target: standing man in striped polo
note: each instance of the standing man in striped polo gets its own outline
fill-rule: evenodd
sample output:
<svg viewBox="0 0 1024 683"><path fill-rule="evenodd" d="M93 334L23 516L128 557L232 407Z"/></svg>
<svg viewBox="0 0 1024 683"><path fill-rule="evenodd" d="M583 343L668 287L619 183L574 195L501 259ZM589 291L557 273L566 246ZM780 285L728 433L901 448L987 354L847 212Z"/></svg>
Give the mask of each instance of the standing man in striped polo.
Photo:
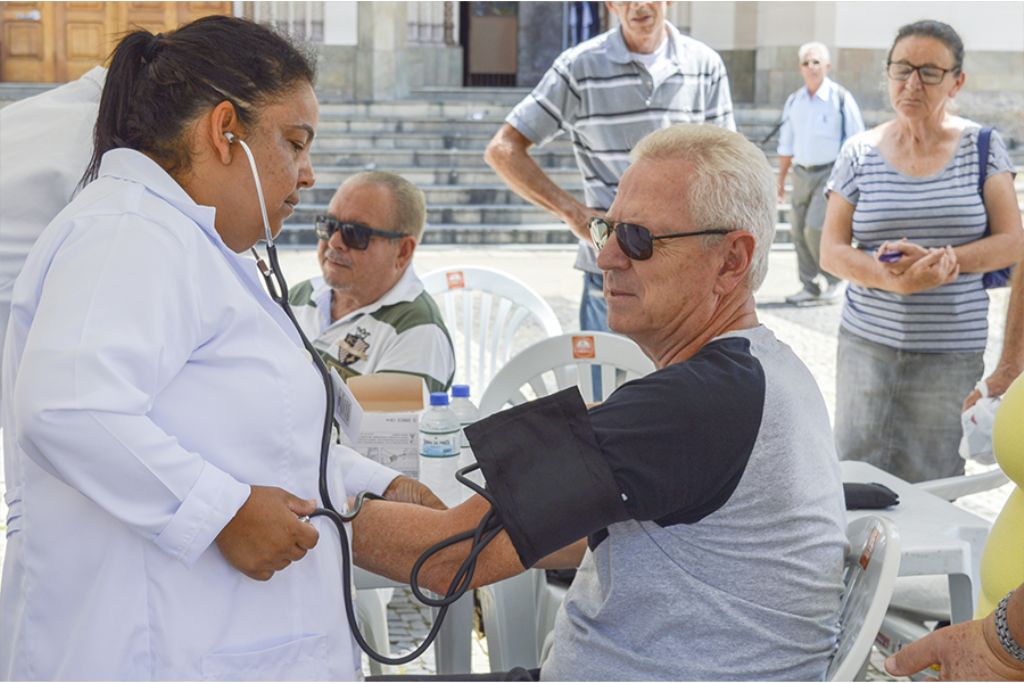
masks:
<svg viewBox="0 0 1024 683"><path fill-rule="evenodd" d="M636 143L649 133L676 123L709 123L735 131L728 77L722 59L712 48L684 35L665 19L667 2L605 2L608 12L618 18L620 26L561 53L535 89L514 108L486 149L485 160L517 194L559 217L580 240L575 267L583 272L584 285L580 311L580 327L584 330L607 330L607 309L603 292L603 276L597 265L587 223L592 216L603 216L615 197L620 178L629 164L629 152ZM543 145L563 133L568 134L583 181L585 204L554 183L528 154L529 147Z"/></svg>
<svg viewBox="0 0 1024 683"><path fill-rule="evenodd" d="M828 48L820 42L811 42L799 47L800 73L806 85L790 95L785 104L777 151L779 155L778 194L780 203L784 195L784 185L788 172L792 166L791 221L791 234L796 253L801 290L785 298L787 303L795 305L836 302L841 292L841 280L820 268L820 246L826 206L824 187L842 144L846 139L865 130L859 107L851 94L827 76L831 67Z"/></svg>

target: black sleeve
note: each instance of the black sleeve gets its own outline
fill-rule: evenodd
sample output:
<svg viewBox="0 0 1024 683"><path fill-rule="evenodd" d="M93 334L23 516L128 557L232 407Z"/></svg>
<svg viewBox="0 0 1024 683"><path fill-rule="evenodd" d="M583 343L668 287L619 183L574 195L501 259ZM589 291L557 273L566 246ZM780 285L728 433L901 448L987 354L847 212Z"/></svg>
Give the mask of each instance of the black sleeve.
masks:
<svg viewBox="0 0 1024 683"><path fill-rule="evenodd" d="M587 413L577 389L573 388L496 414L466 428L466 433L487 482L488 491L523 565L529 567L545 556L591 533L594 546L608 525L628 519L653 520L664 526L696 522L725 504L740 481L760 429L765 393L765 381L762 366L750 353L748 339L732 338L711 343L687 362L673 365L620 387L607 402Z"/></svg>
<svg viewBox="0 0 1024 683"><path fill-rule="evenodd" d="M465 432L483 472L497 512L524 566L529 567L545 556L601 528L629 517L610 469L598 446L581 396L575 387L501 412L467 427Z"/></svg>
<svg viewBox="0 0 1024 683"><path fill-rule="evenodd" d="M725 505L741 479L760 430L765 396L765 376L759 361L749 352L749 341L739 336L712 342L688 361L670 366L620 387L605 403L590 410L591 424L603 455L622 494L631 519L652 520L664 526L696 522Z"/></svg>

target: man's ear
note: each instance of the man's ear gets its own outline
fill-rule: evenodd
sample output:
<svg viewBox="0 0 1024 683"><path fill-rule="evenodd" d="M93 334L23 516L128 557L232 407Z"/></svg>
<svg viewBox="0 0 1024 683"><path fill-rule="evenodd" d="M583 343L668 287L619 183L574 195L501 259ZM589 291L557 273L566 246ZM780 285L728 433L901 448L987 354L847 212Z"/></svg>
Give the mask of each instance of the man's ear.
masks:
<svg viewBox="0 0 1024 683"><path fill-rule="evenodd" d="M737 230L724 235L722 248L725 256L719 271L715 289L718 294L727 294L734 290L738 285L747 281L752 264L757 239L750 232L743 230Z"/></svg>
<svg viewBox="0 0 1024 683"><path fill-rule="evenodd" d="M417 245L416 238L410 235L400 238L399 249L396 258L396 265L398 269L405 269L411 261L414 254L415 249Z"/></svg>

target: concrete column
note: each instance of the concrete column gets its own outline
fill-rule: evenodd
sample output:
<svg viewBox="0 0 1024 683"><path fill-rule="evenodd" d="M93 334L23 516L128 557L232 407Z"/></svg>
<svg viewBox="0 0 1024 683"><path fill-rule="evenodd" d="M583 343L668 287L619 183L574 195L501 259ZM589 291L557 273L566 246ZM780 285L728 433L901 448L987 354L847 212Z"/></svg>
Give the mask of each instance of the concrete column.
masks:
<svg viewBox="0 0 1024 683"><path fill-rule="evenodd" d="M358 51L356 57L354 97L361 100L385 100L405 96L409 90L405 69L405 49L407 45L409 3L401 2L359 3L358 22Z"/></svg>
<svg viewBox="0 0 1024 683"><path fill-rule="evenodd" d="M429 6L430 18L431 37L430 42L435 45L444 45L445 21L445 13L444 2L436 1L425 3Z"/></svg>

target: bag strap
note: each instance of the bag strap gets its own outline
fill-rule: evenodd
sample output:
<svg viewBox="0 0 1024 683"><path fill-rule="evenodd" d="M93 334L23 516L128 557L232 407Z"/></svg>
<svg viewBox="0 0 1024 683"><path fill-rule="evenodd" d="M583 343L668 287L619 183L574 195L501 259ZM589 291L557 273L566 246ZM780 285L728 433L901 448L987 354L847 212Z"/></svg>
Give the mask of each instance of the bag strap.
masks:
<svg viewBox="0 0 1024 683"><path fill-rule="evenodd" d="M992 131L992 127L982 127L979 132L977 142L977 147L979 160L978 183L978 193L983 196L983 188L986 180L990 141ZM990 234L990 230L988 224L986 224L986 235Z"/></svg>
<svg viewBox="0 0 1024 683"><path fill-rule="evenodd" d="M841 120L841 145L847 139L846 128L846 114L845 110L846 98L846 91L843 87L836 84L839 92L839 108Z"/></svg>

